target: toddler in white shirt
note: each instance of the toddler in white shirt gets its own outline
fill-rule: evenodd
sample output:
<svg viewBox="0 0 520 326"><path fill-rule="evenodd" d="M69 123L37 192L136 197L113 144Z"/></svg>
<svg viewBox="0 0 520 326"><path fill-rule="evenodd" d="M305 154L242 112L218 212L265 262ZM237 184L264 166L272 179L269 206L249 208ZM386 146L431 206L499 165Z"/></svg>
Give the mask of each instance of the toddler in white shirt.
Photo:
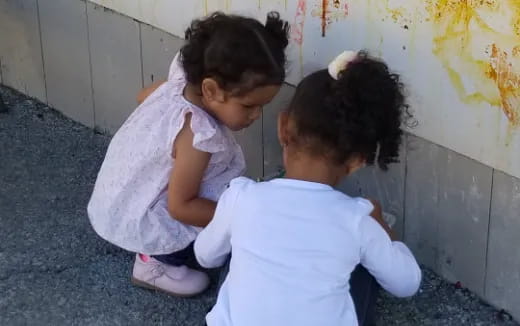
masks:
<svg viewBox="0 0 520 326"><path fill-rule="evenodd" d="M206 317L208 326L322 325L326 326L358 325L355 303L357 299L351 295L350 279L357 266L362 264L384 289L399 297L411 296L418 290L421 279L421 271L413 255L404 243L395 240L391 230L384 221L378 204L361 198L352 198L334 189L343 177L350 175L366 164L377 164L384 169L397 159L402 136L401 123L406 111L406 105L399 76L390 72L386 64L363 53L345 52L325 70L311 74L300 83L289 108L279 116L278 129L286 173L285 178L258 183L246 178L235 179L219 200L213 220L199 235L195 243L195 255L202 266L210 268L223 265L232 252L229 272L220 290L216 304Z"/></svg>

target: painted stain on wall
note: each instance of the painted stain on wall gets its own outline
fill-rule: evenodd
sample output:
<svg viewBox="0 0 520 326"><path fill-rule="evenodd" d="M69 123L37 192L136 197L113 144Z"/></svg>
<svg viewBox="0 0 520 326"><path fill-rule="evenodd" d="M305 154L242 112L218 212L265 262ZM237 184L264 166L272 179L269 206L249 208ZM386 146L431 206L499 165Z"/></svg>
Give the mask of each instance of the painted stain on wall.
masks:
<svg viewBox="0 0 520 326"><path fill-rule="evenodd" d="M300 67L300 76L303 76L303 48L304 28L307 9L307 5L306 0L298 0L295 18L293 23L291 27L291 33L292 33L291 37L294 42L298 47L298 59Z"/></svg>
<svg viewBox="0 0 520 326"><path fill-rule="evenodd" d="M493 43L491 53L491 60L488 72L488 77L495 82L500 93L502 108L511 124L515 126L520 126L520 73L516 72L507 52L498 48L496 44ZM515 56L515 49L512 50L513 54L511 55Z"/></svg>
<svg viewBox="0 0 520 326"><path fill-rule="evenodd" d="M328 0L320 0L317 6L311 13L312 16L320 18L321 22L321 31L322 37L325 37L328 26L333 22L338 21L344 19L348 16L349 12L349 6L346 0L333 0L332 2Z"/></svg>
<svg viewBox="0 0 520 326"><path fill-rule="evenodd" d="M388 20L400 25L403 29L409 29L410 25L420 23L425 20L420 9L422 1L417 0L415 6L410 4L414 1L406 0L365 0L369 9L369 13L372 14L382 21Z"/></svg>
<svg viewBox="0 0 520 326"><path fill-rule="evenodd" d="M462 100L469 103L482 102L501 108L512 126L520 127L520 1L516 0L428 0L427 9L430 16L429 21L433 24L434 32L434 53L439 59L449 74L450 78Z"/></svg>
<svg viewBox="0 0 520 326"><path fill-rule="evenodd" d="M291 28L292 34L292 38L295 43L300 46L303 44L304 29L306 12L307 8L306 0L298 0L295 18L293 24Z"/></svg>

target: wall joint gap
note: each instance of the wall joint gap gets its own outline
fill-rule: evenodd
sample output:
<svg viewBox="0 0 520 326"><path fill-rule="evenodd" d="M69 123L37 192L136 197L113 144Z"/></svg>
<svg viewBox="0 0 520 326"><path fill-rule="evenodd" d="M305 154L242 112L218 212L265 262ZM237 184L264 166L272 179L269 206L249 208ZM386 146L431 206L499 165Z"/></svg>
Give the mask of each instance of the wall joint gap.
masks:
<svg viewBox="0 0 520 326"><path fill-rule="evenodd" d="M41 26L40 11L39 4L39 0L36 0L37 19L38 23L38 32L40 44L41 56L42 64L43 80L44 84L45 102L46 103L50 105L48 97L47 82L45 64L43 45Z"/></svg>
<svg viewBox="0 0 520 326"><path fill-rule="evenodd" d="M486 238L487 238L486 242L485 263L484 269L483 290L483 296L485 297L487 296L486 289L487 280L488 276L489 254L490 238L492 210L493 198L494 178L496 170L495 169L491 169L491 183L490 196L488 214L488 221Z"/></svg>
<svg viewBox="0 0 520 326"><path fill-rule="evenodd" d="M97 123L96 116L96 103L94 93L94 79L93 72L92 59L91 42L90 27L87 1L83 1L85 5L86 29L87 27L87 43L89 63L90 82L90 86L92 102L92 109L93 125L95 131Z"/></svg>

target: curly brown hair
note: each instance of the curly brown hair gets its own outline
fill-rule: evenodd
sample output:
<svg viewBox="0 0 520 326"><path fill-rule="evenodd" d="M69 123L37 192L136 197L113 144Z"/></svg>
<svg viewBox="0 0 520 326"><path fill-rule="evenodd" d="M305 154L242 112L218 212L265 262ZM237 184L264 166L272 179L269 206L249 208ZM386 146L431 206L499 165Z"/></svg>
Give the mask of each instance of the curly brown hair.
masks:
<svg viewBox="0 0 520 326"><path fill-rule="evenodd" d="M371 57L365 52L360 52L355 60L349 63L346 69L340 72L338 80L333 79L327 70L320 70L304 78L298 86L288 109L288 114L294 125L294 129L291 140L302 146L314 154L328 156L340 165L354 155L360 155L369 164L377 163L383 170L387 169L389 163L397 162L403 133L401 126L404 118L409 115L402 86L399 75L390 72L388 66L383 62Z"/></svg>
<svg viewBox="0 0 520 326"><path fill-rule="evenodd" d="M243 94L257 87L282 84L285 78L286 59L285 50L288 44L289 23L280 18L279 12L268 13L265 25L254 19L235 15L227 15L219 11L205 18L194 20L185 32L186 43L181 50L181 61L186 75L187 81L198 86L204 78L214 78L222 88Z"/></svg>

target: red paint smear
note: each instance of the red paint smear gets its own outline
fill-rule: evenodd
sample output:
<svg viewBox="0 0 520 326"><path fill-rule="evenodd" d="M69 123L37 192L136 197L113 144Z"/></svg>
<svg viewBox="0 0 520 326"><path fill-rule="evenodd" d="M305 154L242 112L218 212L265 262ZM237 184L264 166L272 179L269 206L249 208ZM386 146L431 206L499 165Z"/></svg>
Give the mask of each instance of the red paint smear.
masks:
<svg viewBox="0 0 520 326"><path fill-rule="evenodd" d="M295 43L301 46L303 42L303 34L306 12L306 0L299 0L297 6L295 19L292 30L293 30L293 39Z"/></svg>
<svg viewBox="0 0 520 326"><path fill-rule="evenodd" d="M328 1L329 0L322 0L322 15L321 20L322 20L321 24L322 28L322 37L325 37L326 35L327 19Z"/></svg>

